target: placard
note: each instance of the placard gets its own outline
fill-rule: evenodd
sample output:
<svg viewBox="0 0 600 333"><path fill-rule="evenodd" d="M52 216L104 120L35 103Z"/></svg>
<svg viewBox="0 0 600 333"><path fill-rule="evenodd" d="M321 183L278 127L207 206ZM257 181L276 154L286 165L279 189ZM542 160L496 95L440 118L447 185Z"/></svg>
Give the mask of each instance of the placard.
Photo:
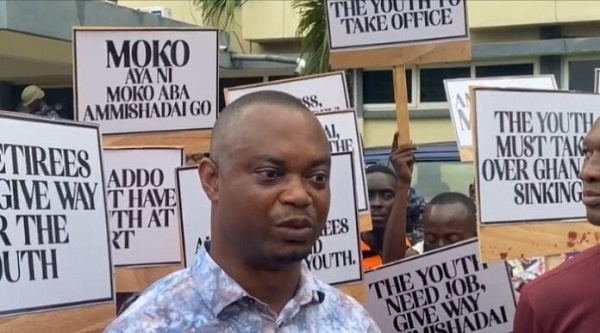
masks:
<svg viewBox="0 0 600 333"><path fill-rule="evenodd" d="M175 169L183 165L184 154L182 148L111 148L103 150L106 172L107 199L109 208L113 262L116 267L129 266L160 265L180 264L181 260L180 240L176 209L176 190Z"/></svg>
<svg viewBox="0 0 600 333"><path fill-rule="evenodd" d="M505 333L512 332L513 320L515 312L515 300L511 282L505 262L487 265L480 262L478 252L478 244L476 240L470 240L441 249L393 263L365 274L365 279L368 286L368 298L367 309L383 332L429 333L440 332L462 332Z"/></svg>
<svg viewBox="0 0 600 333"><path fill-rule="evenodd" d="M507 88L505 87L516 88L543 89L550 90L554 90L558 89L556 84L554 75L534 75L530 76L524 76L502 77L472 79L471 78L449 79L444 80L445 89L450 111L451 118L457 135L457 142L460 149L473 149L473 136L471 130L471 118L469 88L471 86L490 87Z"/></svg>
<svg viewBox="0 0 600 333"><path fill-rule="evenodd" d="M354 110L346 110L341 112L317 114L317 116L326 133L332 153L351 152L354 160L354 177L356 185L354 189L356 194L358 210L361 212L369 211L369 205L367 189L365 167L362 143L360 137L358 124Z"/></svg>
<svg viewBox="0 0 600 333"><path fill-rule="evenodd" d="M304 260L304 264L319 278L332 285L352 283L362 280L363 271L362 266L362 254L359 241L359 223L354 189L355 185L353 176L354 166L352 152L332 154L332 162L330 183L331 189L331 203L327 223L318 241L313 247L311 255ZM182 235L184 242L184 252L186 268L193 264L198 248L210 239L210 225L211 203L202 188L198 173L197 167L184 167L177 170L177 185Z"/></svg>
<svg viewBox="0 0 600 333"><path fill-rule="evenodd" d="M360 237L358 213L356 207L356 202L354 174L354 160L351 152L332 153L332 163L330 177L331 199L329 212L326 224L311 252L304 262L312 273L326 283L333 285L347 284L362 281L363 277L362 252L360 248Z"/></svg>
<svg viewBox="0 0 600 333"><path fill-rule="evenodd" d="M579 176L584 160L582 141L600 114L600 95L562 91L527 90L512 88L475 88L472 92L475 122L477 191L480 220L482 224L517 222L544 222L562 220L585 220L585 207L582 203L582 184Z"/></svg>
<svg viewBox="0 0 600 333"><path fill-rule="evenodd" d="M73 30L76 115L78 121L100 123L103 134L132 134L188 130L211 129L217 119L218 107L218 30L201 28L154 28L150 29L130 28L84 28L78 27Z"/></svg>
<svg viewBox="0 0 600 333"><path fill-rule="evenodd" d="M452 39L468 39L466 1L462 0L432 1L385 1L381 0L367 1L327 0L326 7L329 30L330 49L333 51L342 49L372 47L394 46Z"/></svg>
<svg viewBox="0 0 600 333"><path fill-rule="evenodd" d="M270 90L278 91L290 94L296 97L308 108L315 113L346 110L351 108L349 100L348 92L345 74L343 71L338 71L319 75L303 76L292 79L281 80L265 83L227 88L224 89L226 104L230 104L237 99L247 94L259 91Z"/></svg>
<svg viewBox="0 0 600 333"><path fill-rule="evenodd" d="M0 112L0 220L0 309L0 316L14 315L104 303L113 301L113 273L110 255L108 221L102 160L100 131L96 125L21 115L11 112Z"/></svg>
<svg viewBox="0 0 600 333"><path fill-rule="evenodd" d="M211 210L211 203L203 188L200 180L197 166L181 167L176 169L176 185L180 228L184 261L184 266L189 267L193 265L197 252L205 242L210 241L211 233L211 224L210 220Z"/></svg>
<svg viewBox="0 0 600 333"><path fill-rule="evenodd" d="M388 66L403 66L411 64L427 64L445 62L467 61L471 60L471 54L467 16L466 0L430 1L363 1L327 0L325 4L327 15L330 52L330 62L333 69L341 69Z"/></svg>

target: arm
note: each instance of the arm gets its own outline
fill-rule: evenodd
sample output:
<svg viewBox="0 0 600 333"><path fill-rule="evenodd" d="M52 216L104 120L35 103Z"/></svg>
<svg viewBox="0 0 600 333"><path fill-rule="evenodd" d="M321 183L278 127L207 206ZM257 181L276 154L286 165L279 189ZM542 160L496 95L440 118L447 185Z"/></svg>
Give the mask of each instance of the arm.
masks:
<svg viewBox="0 0 600 333"><path fill-rule="evenodd" d="M393 204L386 226L383 243L383 262L386 263L404 258L406 251L406 233L407 213L412 175L412 166L414 162L414 152L416 148L413 144L397 146L397 133L395 134L392 152L390 155L390 160L396 172L397 180L396 192Z"/></svg>

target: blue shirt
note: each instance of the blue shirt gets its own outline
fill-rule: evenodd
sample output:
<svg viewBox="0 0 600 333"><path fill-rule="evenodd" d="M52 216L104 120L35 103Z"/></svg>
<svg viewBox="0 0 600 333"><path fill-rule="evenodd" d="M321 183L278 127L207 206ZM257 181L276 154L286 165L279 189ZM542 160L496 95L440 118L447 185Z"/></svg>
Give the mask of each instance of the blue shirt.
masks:
<svg viewBox="0 0 600 333"><path fill-rule="evenodd" d="M199 251L193 266L166 276L152 285L119 317L104 331L108 333L193 333L258 333L277 332L281 333L304 332L358 332L362 333L381 332L369 314L358 302L331 286L317 279L303 265L299 288L295 295L285 306L279 315L270 310L267 305L245 292L241 286L225 273L202 247Z"/></svg>

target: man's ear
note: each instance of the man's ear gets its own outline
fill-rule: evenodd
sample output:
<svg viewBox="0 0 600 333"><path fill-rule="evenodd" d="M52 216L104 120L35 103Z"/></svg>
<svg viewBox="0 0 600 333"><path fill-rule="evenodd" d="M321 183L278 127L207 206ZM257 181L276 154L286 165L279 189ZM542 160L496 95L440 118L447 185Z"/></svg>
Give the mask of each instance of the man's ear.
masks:
<svg viewBox="0 0 600 333"><path fill-rule="evenodd" d="M203 158L200 162L198 168L199 177L201 181L202 186L209 199L213 202L218 202L219 186L219 182L218 171L217 167L213 161L209 158Z"/></svg>

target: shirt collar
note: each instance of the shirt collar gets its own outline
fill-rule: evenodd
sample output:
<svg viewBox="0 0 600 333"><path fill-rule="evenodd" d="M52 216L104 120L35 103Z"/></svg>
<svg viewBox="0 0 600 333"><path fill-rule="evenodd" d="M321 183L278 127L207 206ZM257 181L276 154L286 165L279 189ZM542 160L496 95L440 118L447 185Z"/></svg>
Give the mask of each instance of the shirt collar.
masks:
<svg viewBox="0 0 600 333"><path fill-rule="evenodd" d="M224 309L240 300L244 298L253 298L215 262L206 250L204 246L201 246L196 257L196 261L191 268L191 273L195 283L197 291L204 302L211 310L214 316L218 316ZM293 298L300 306L316 303L322 303L325 297L325 293L318 281L307 268L303 263L301 273L300 284Z"/></svg>

